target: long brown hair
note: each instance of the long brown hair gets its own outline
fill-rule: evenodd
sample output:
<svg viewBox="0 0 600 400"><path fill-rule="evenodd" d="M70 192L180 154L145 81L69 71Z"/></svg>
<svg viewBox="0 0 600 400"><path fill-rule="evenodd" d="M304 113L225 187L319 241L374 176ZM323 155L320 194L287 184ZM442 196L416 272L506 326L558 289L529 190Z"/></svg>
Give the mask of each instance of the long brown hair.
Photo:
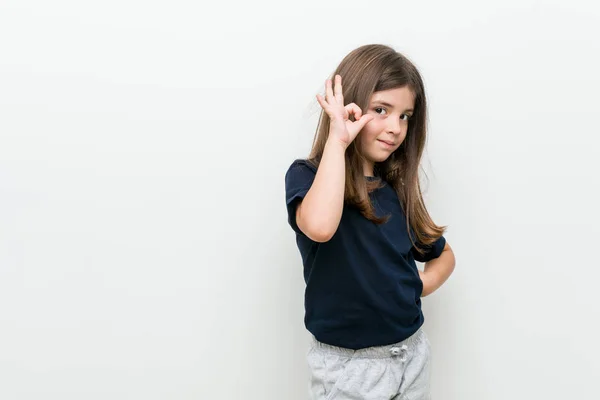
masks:
<svg viewBox="0 0 600 400"><path fill-rule="evenodd" d="M356 103L365 113L374 92L404 87L408 87L413 93L415 102L413 114L409 121L407 135L400 147L383 162L375 164L375 174L394 188L406 215L407 231L413 228L418 244L408 235L418 252L423 253L421 246L428 246L437 240L444 232L447 227L435 225L424 204L418 175L421 158L426 143L427 113L424 85L418 70L409 59L389 46L379 44L368 44L360 47L350 52L341 62L332 75L341 75L345 104ZM359 209L363 216L376 223L384 223L388 217L377 217L369 198L369 193L381 185L381 181L365 179L363 170L364 158L357 140L354 140L346 150L345 198L345 203ZM313 164L318 167L329 133L330 118L325 111L321 111L312 149L308 159Z"/></svg>

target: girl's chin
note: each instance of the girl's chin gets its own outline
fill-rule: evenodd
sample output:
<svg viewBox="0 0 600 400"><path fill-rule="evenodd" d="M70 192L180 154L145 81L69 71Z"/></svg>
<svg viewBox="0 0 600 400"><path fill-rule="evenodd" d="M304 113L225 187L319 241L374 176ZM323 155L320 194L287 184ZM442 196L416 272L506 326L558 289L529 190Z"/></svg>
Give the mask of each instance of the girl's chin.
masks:
<svg viewBox="0 0 600 400"><path fill-rule="evenodd" d="M392 152L384 151L386 152L380 151L376 152L372 152L367 155L367 157L370 161L375 162L383 162L385 161L391 156Z"/></svg>

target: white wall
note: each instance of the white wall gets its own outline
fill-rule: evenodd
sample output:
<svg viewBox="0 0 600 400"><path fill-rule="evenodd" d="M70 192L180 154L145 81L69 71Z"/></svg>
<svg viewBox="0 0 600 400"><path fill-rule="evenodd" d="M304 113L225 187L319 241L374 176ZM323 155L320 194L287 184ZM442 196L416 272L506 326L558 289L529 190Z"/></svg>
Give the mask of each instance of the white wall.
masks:
<svg viewBox="0 0 600 400"><path fill-rule="evenodd" d="M303 283L300 258L285 216L283 174L293 158L307 155L319 111L314 97L342 57L360 44L389 43L413 59L423 74L431 107L426 169L430 176L426 200L437 222L449 226L447 237L457 256L457 270L444 287L423 302L434 353L434 397L443 400L600 399L599 255L600 127L598 121L600 9L582 1L442 2L284 2L102 1L0 1L0 399L212 399L306 399L305 354L308 336L303 326Z"/></svg>

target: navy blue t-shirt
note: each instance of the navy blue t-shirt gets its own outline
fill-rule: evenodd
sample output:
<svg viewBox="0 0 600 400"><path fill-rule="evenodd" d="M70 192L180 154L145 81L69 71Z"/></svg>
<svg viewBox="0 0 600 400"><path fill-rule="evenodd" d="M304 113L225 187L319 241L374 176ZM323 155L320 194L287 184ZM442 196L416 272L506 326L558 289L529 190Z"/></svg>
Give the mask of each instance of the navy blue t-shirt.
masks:
<svg viewBox="0 0 600 400"><path fill-rule="evenodd" d="M351 349L385 345L400 342L415 333L425 320L421 310L421 296L423 287L415 261L425 262L440 256L446 242L443 236L427 248L425 256L419 254L413 247L407 232L406 218L395 190L388 183L369 194L377 216L391 215L390 220L380 225L368 220L354 207L345 204L338 230L329 241L322 243L315 242L302 233L295 222L296 208L311 187L317 170L314 166L305 160L295 160L287 171L285 179L288 222L296 233L296 241L302 258L306 285L305 296L305 326L320 342ZM411 228L411 236L416 238ZM377 179L372 176L364 179Z"/></svg>

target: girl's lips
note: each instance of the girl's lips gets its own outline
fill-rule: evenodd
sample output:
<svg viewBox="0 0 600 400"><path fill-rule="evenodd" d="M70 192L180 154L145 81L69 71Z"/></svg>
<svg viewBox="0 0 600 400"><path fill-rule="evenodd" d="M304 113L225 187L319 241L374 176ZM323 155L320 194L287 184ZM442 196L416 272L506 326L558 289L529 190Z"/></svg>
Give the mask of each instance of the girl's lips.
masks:
<svg viewBox="0 0 600 400"><path fill-rule="evenodd" d="M392 147L394 146L394 143L392 142L379 139L376 139L380 142L387 146Z"/></svg>

